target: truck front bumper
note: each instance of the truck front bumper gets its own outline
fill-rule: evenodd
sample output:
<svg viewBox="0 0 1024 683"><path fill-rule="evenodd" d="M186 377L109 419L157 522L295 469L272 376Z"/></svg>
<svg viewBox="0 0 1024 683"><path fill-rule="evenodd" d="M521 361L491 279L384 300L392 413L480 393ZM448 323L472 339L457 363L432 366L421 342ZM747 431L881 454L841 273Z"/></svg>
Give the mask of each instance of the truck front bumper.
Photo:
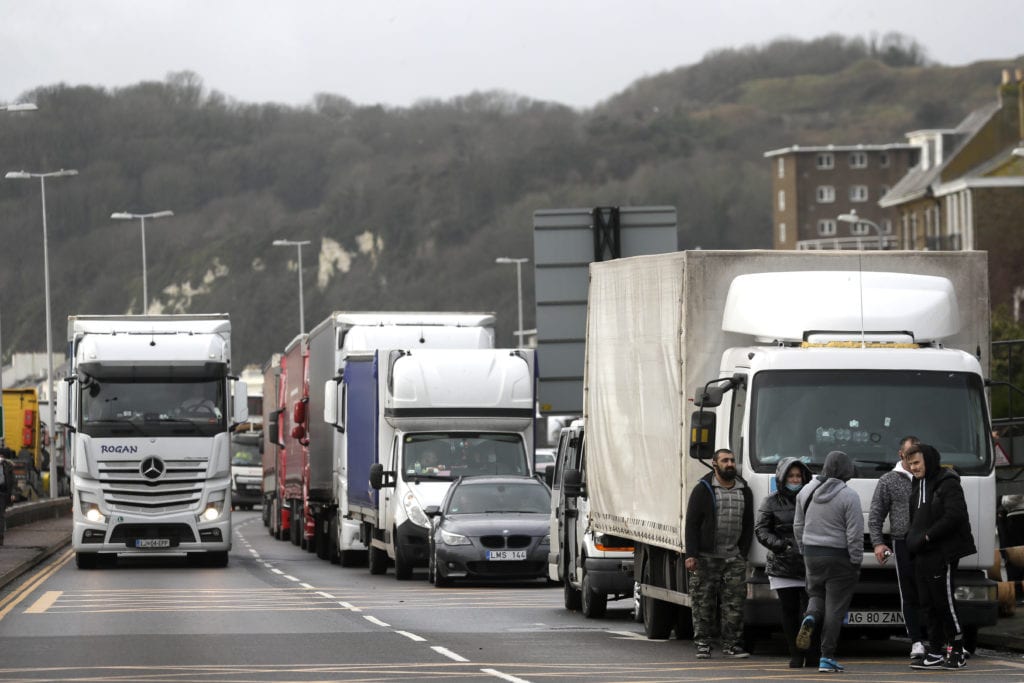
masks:
<svg viewBox="0 0 1024 683"><path fill-rule="evenodd" d="M634 589L634 562L631 556L629 559L611 558L599 558L587 557L585 563L586 572L590 579L591 585L595 591L610 594L627 594L632 596Z"/></svg>

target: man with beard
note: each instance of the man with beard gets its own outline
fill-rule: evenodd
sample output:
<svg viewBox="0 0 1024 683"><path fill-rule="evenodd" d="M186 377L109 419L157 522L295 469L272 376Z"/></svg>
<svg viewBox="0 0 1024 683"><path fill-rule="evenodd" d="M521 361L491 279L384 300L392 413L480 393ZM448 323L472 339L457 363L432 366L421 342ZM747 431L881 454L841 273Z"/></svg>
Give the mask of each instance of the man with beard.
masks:
<svg viewBox="0 0 1024 683"><path fill-rule="evenodd" d="M723 657L742 658L750 656L740 645L743 627L743 604L746 594L747 556L753 537L753 501L750 489L737 473L735 456L729 449L718 449L712 460L712 472L701 478L691 493L687 507L685 528L686 568L690 573L689 590L692 601L694 640L697 658L709 658L711 654L711 639L716 615L720 615L720 631Z"/></svg>

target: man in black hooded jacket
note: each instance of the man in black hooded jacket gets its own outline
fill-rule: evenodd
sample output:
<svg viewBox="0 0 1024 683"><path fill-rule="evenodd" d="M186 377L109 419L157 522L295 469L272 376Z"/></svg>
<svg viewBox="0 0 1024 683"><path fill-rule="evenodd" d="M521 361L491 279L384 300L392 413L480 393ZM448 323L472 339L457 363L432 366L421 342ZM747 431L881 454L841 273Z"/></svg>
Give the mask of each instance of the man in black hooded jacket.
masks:
<svg viewBox="0 0 1024 683"><path fill-rule="evenodd" d="M928 444L918 444L908 450L907 468L914 477L910 502L911 521L907 536L907 547L912 557L924 619L929 626L930 652L922 659L911 664L912 668L939 668L958 669L966 666L962 629L955 601L955 574L959 559L977 552L970 526L969 515L960 478L954 471L941 467L939 451Z"/></svg>

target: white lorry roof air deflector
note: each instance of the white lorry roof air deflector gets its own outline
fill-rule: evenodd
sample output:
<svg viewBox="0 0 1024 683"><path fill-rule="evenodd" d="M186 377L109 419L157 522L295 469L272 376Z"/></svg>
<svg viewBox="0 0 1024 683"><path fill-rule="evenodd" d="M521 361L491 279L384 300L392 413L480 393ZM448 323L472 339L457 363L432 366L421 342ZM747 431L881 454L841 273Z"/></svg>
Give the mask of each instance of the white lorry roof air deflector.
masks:
<svg viewBox="0 0 1024 683"><path fill-rule="evenodd" d="M807 332L849 332L857 334L909 332L917 343L936 341L956 335L960 327L956 294L949 278L902 273L866 271L819 271L759 273L736 276L730 285L722 320L722 330L750 335L761 341L803 341Z"/></svg>

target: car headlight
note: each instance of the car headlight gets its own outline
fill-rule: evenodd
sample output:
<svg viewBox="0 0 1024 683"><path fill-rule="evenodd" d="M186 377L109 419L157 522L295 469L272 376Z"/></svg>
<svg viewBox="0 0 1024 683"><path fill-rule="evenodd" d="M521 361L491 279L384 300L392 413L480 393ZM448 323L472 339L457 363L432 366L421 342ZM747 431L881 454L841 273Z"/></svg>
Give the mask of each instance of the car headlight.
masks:
<svg viewBox="0 0 1024 683"><path fill-rule="evenodd" d="M442 529L441 532L441 538L445 544L454 546L459 545L469 545L470 543L469 539L463 535L452 533Z"/></svg>
<svg viewBox="0 0 1024 683"><path fill-rule="evenodd" d="M408 519L418 526L430 528L431 524L429 519L420 506L414 494L410 491L405 496L403 500L403 505Z"/></svg>
<svg viewBox="0 0 1024 683"><path fill-rule="evenodd" d="M994 601L997 597L994 595L995 589L987 586L959 586L955 589L954 596L957 600L964 601Z"/></svg>

